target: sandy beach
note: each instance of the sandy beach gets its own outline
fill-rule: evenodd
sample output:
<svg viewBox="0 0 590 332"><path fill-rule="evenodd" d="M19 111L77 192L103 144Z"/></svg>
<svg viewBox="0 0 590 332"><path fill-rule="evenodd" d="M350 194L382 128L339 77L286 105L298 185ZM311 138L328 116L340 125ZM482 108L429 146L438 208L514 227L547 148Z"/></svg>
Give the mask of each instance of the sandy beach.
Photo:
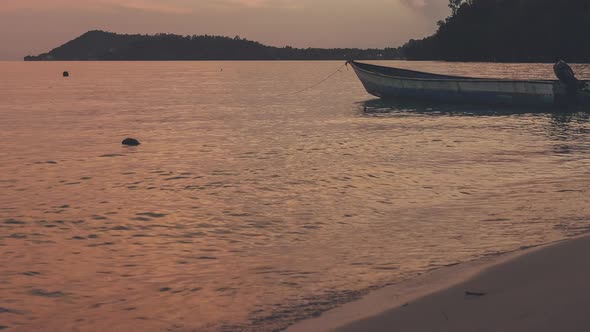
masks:
<svg viewBox="0 0 590 332"><path fill-rule="evenodd" d="M590 325L590 288L588 284L590 277L590 266L587 255L590 251L590 237L586 236L570 240L484 259L438 270L408 281L376 291L358 301L333 310L317 318L304 321L289 328L287 332L308 331L336 331L340 332L373 331L586 331Z"/></svg>

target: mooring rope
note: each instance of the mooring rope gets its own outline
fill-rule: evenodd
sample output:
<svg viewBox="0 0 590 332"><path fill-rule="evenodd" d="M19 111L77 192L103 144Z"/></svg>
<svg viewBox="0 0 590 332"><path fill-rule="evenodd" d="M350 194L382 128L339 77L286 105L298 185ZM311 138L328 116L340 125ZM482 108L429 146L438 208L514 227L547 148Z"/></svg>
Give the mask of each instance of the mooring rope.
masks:
<svg viewBox="0 0 590 332"><path fill-rule="evenodd" d="M327 81L338 73L342 71L342 69L348 65L348 61L347 61L334 72L318 82L317 83L298 91L281 94L276 95L273 97L278 97L292 95L298 94L312 89Z"/></svg>

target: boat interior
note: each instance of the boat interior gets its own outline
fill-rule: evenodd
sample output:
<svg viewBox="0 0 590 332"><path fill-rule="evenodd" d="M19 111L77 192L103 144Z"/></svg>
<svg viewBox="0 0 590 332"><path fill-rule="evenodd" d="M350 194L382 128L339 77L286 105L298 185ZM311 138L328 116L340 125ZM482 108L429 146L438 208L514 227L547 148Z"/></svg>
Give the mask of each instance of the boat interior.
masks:
<svg viewBox="0 0 590 332"><path fill-rule="evenodd" d="M470 77L435 74L417 71L376 65L357 62L355 61L349 61L349 63L358 68L365 71L381 75L402 78L422 79L445 80L455 80L488 81L514 81L509 79L478 78ZM560 81L556 80L534 80L534 82L543 82L556 83ZM590 83L587 88L590 92Z"/></svg>
<svg viewBox="0 0 590 332"><path fill-rule="evenodd" d="M349 62L357 67L366 71L388 76L399 77L413 78L424 79L475 79L468 77L454 76L429 73L397 68L380 66L371 64L361 63L354 61Z"/></svg>

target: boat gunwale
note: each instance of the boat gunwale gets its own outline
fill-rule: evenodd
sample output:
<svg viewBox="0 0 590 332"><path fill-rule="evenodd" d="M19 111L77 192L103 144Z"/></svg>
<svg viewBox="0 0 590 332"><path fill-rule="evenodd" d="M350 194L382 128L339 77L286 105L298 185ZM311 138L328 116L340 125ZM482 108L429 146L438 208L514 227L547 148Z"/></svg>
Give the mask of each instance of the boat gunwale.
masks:
<svg viewBox="0 0 590 332"><path fill-rule="evenodd" d="M547 84L554 85L560 81L556 80L524 80L502 79L474 78L466 78L458 76L439 74L436 75L448 76L448 79L436 78L416 78L399 76L389 75L372 71L359 67L357 64L380 67L382 66L375 65L353 61L347 62L352 65L354 69L370 74L387 78L391 78L401 80L440 82L485 82L492 83L496 82L509 83L524 83ZM429 74L431 73L417 71L394 67L385 67L402 70L415 73L425 74Z"/></svg>

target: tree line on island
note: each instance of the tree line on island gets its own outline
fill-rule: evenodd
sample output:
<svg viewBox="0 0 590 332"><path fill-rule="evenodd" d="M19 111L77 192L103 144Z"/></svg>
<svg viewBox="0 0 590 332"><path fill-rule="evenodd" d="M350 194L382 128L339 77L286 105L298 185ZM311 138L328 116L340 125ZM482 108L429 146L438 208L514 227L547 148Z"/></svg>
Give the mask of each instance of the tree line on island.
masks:
<svg viewBox="0 0 590 332"><path fill-rule="evenodd" d="M233 38L228 37L203 35L185 36L170 34L142 35L127 35L101 31L91 31L47 53L36 56L26 56L24 61L79 60L335 60L358 59L397 59L401 58L397 48L373 49L358 49L354 48L336 49L279 47L267 46L260 43L241 38L237 36Z"/></svg>
<svg viewBox="0 0 590 332"><path fill-rule="evenodd" d="M415 60L479 61L518 62L553 62L557 57L572 62L590 62L590 4L590 0L450 0L449 3L452 13L446 20L438 22L439 28L435 34L421 40L411 40L400 49L405 58Z"/></svg>
<svg viewBox="0 0 590 332"><path fill-rule="evenodd" d="M352 60L383 60L398 59L421 60L473 61L524 62L553 62L557 57L572 62L590 62L590 45L587 41L590 36L590 0L448 0L452 15L438 23L438 29L433 35L420 40L411 40L403 46L377 49L338 48L334 49L279 47L268 46L238 37L208 36L182 36L170 34L142 35L125 35L102 31L91 31L47 53L25 57L25 61L71 60Z"/></svg>

